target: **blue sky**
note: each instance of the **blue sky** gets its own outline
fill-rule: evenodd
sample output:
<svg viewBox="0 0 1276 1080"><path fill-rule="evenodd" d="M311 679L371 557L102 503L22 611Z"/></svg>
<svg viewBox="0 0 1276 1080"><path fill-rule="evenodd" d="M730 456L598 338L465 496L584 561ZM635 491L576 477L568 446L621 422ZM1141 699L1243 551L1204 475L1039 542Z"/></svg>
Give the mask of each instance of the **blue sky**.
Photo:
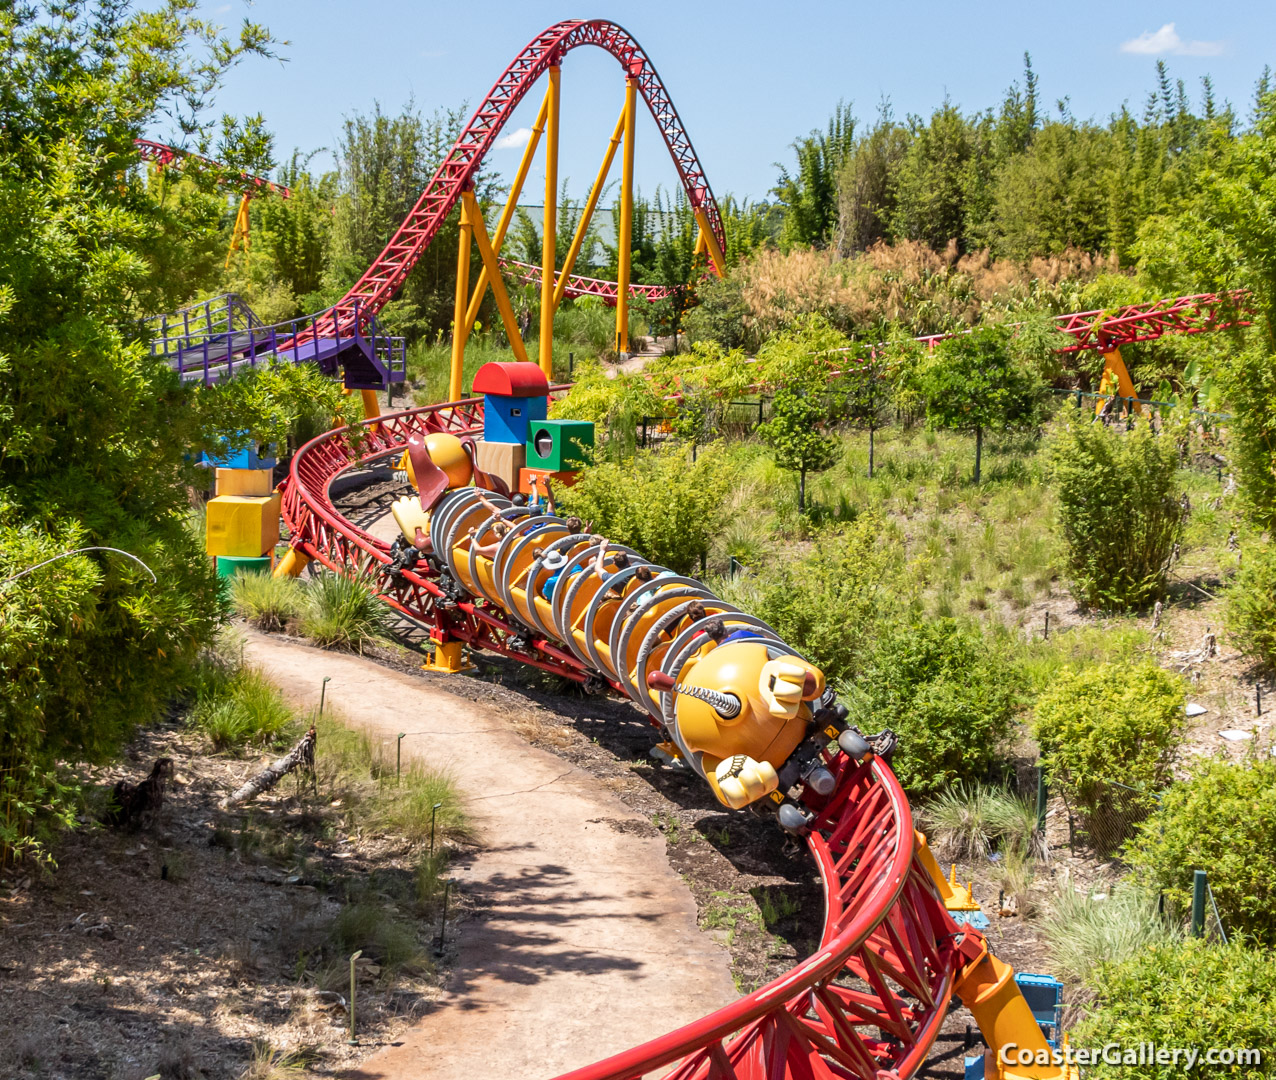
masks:
<svg viewBox="0 0 1276 1080"><path fill-rule="evenodd" d="M1202 74L1213 76L1217 96L1247 111L1256 77L1276 56L1276 3L1217 0L1212 4L1151 2L985 3L806 2L788 5L745 0L730 3L620 2L585 11L539 0L436 3L399 0L209 0L202 13L232 27L247 14L287 41L284 64L253 60L232 72L216 106L232 113L264 112L282 160L292 149L335 146L343 115L370 110L375 100L393 113L412 95L423 112L467 103L472 112L512 57L540 30L565 17L606 17L624 25L652 58L682 117L716 193L765 198L795 137L823 124L840 98L851 102L862 123L871 120L883 95L890 98L896 114L927 113L947 95L966 112L998 105L1008 84L1021 77L1023 51L1030 51L1046 103L1067 96L1074 116L1104 118L1126 100L1138 111L1154 83L1155 61L1163 57L1196 99ZM615 60L597 49L570 53L563 67L563 138L559 168L579 198L590 184L623 99L623 77ZM654 123L644 110L638 136L637 182L645 192L677 180ZM519 128L531 127L540 96L534 90L504 130L517 145ZM514 144L493 154L487 167L508 177L521 153ZM530 176L525 202L540 202L543 172Z"/></svg>

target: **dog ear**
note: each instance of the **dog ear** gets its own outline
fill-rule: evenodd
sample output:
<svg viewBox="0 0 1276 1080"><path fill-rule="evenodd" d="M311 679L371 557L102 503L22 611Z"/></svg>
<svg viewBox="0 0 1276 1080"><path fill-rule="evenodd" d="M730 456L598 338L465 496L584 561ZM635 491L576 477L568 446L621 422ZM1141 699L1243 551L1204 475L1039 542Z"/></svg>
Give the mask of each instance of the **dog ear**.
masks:
<svg viewBox="0 0 1276 1080"><path fill-rule="evenodd" d="M422 435L414 434L408 439L407 450L418 492L422 509L429 512L434 507L448 488L449 481L447 475L431 460Z"/></svg>

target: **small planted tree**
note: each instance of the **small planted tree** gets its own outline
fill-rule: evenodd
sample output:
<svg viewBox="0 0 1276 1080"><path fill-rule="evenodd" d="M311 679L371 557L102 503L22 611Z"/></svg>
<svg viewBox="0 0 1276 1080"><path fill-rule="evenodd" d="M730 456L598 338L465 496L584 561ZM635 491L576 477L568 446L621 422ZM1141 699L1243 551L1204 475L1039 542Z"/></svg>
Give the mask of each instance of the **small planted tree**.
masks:
<svg viewBox="0 0 1276 1080"><path fill-rule="evenodd" d="M807 473L825 470L837 459L837 443L821 427L827 416L827 410L805 391L784 387L773 397L771 419L759 427L759 434L774 451L777 465L785 469L798 472L799 478L799 513L805 513L805 489Z"/></svg>
<svg viewBox="0 0 1276 1080"><path fill-rule="evenodd" d="M980 483L983 434L987 431L1027 430L1039 425L1045 387L1039 375L1011 354L1008 331L1002 328L984 328L942 341L918 362L914 375L915 386L925 403L927 421L931 427L974 433L976 444L973 482Z"/></svg>
<svg viewBox="0 0 1276 1080"><path fill-rule="evenodd" d="M865 357L843 379L839 389L844 395L844 407L847 417L867 428L869 438L868 455L868 477L873 478L875 461L875 432L880 425L884 411L889 407L893 398L893 386L885 364L877 358Z"/></svg>

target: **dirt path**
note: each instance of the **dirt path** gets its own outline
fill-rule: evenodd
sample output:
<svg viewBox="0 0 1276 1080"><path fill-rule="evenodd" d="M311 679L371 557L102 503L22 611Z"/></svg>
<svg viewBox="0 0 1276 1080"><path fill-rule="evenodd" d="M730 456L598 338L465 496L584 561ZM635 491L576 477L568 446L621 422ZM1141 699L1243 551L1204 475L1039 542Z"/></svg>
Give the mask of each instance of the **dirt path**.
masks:
<svg viewBox="0 0 1276 1080"><path fill-rule="evenodd" d="M377 1080L469 1080L492 1072L531 1079L556 1075L655 1036L736 999L726 951L697 929L693 896L667 862L663 837L645 835L648 824L589 774L527 743L510 729L508 715L368 662L253 634L247 652L292 699L313 706L323 676L331 676L326 699L353 723L390 740L404 730L403 750L450 769L464 795L484 846L474 857L454 863L454 877L480 914L460 925L456 974L440 1007L393 1045L371 1056L350 1076Z"/></svg>

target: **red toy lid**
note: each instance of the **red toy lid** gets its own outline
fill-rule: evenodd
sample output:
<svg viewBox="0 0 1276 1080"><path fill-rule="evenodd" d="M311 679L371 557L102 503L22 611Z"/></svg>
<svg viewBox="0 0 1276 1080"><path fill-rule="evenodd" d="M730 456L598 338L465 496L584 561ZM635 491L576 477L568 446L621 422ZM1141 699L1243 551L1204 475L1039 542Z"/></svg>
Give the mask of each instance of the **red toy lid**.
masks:
<svg viewBox="0 0 1276 1080"><path fill-rule="evenodd" d="M510 397L531 397L546 396L549 391L548 380L538 365L533 363L513 362L508 363L488 362L478 369L473 380L472 392Z"/></svg>

